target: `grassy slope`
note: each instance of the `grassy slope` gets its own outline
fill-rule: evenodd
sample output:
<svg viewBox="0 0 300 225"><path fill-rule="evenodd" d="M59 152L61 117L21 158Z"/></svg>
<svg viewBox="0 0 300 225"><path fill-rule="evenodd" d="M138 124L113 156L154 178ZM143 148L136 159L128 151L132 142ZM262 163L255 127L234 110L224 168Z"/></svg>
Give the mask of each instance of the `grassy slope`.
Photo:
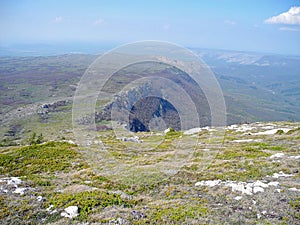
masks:
<svg viewBox="0 0 300 225"><path fill-rule="evenodd" d="M253 142L232 142L236 140L250 139L241 132L227 129L225 136L220 136L214 131L203 131L196 135L185 135L181 132L172 132L163 137L163 141L146 155L143 153L149 144L156 137L145 133L139 133L140 138L144 140L143 144L126 143L118 141L111 131L99 132L109 152L120 161L124 163L133 162L140 165L152 164L156 162L158 153L161 158L166 159L174 148L188 146L198 140L199 144L195 145L192 156L177 173L173 176L150 180L140 179L141 174L134 170L134 174L128 173L113 174L109 175L101 173L101 168L110 164L101 164L96 167L92 159L88 158L86 151L92 151L97 147L92 145L87 150L67 143L52 142L24 147L1 148L0 161L1 176L19 176L25 182L20 186L29 188L24 195L1 193L1 211L0 216L2 224L19 223L42 223L78 223L78 221L86 221L104 224L120 218L130 224L204 224L211 223L215 224L232 223L296 224L299 219L299 196L297 192L289 190L290 186L300 188L299 160L288 158L299 154L299 143L300 137L299 124L287 123L276 123L274 127L289 127L293 129L286 134L280 132L274 135L259 135L250 137L258 140ZM281 192L277 194L275 187L266 189L264 193L258 193L252 196L243 196L243 200L237 201L234 197L241 194L224 187L195 187L195 183L202 180L212 180L216 179L248 182L258 180L272 181L277 180L267 176L280 171L295 176L279 179ZM60 213L66 206L77 205L81 214L73 220L61 218ZM284 153L286 158L282 160L272 160L268 157L279 152ZM264 210L268 213L258 220L257 215ZM51 204L55 210L52 214L46 210ZM36 199L40 195L44 197L44 201L39 203ZM254 124L257 133L261 129ZM253 206L253 199L258 203ZM131 181L131 176L136 178ZM206 148L210 151L208 155Z"/></svg>

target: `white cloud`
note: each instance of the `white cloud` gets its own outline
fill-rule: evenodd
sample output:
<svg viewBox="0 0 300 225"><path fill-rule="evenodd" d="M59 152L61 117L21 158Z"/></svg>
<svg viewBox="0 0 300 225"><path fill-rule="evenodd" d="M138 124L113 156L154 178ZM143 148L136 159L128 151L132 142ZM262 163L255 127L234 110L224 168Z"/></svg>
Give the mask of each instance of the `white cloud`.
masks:
<svg viewBox="0 0 300 225"><path fill-rule="evenodd" d="M56 16L58 17L55 17L53 21L54 23L58 23L62 22L63 18L60 16Z"/></svg>
<svg viewBox="0 0 300 225"><path fill-rule="evenodd" d="M97 25L102 25L104 22L104 20L100 18L101 19L96 19L98 20L94 21L94 25L99 26Z"/></svg>
<svg viewBox="0 0 300 225"><path fill-rule="evenodd" d="M280 27L279 30L284 31L294 31L295 32L300 31L300 29L291 27Z"/></svg>
<svg viewBox="0 0 300 225"><path fill-rule="evenodd" d="M236 25L236 22L231 20L225 20L224 23L230 25Z"/></svg>
<svg viewBox="0 0 300 225"><path fill-rule="evenodd" d="M266 20L265 19L265 23L274 24L283 24L296 25L300 25L300 7L291 7L289 10L289 11L282 13L276 16L271 17Z"/></svg>

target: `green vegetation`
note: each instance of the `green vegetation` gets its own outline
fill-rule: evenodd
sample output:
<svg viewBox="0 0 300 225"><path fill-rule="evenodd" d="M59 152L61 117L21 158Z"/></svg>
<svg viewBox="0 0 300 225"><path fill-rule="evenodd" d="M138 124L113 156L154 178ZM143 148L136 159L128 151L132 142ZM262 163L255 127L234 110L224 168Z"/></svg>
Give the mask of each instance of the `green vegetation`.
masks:
<svg viewBox="0 0 300 225"><path fill-rule="evenodd" d="M52 142L48 142L44 144L35 144L35 145L17 148L13 148L9 151L5 153L0 155L0 174L5 174L9 176L29 176L42 173L52 174L57 171L67 171L71 169L72 163L74 161L78 154L74 148L74 145L67 143Z"/></svg>
<svg viewBox="0 0 300 225"><path fill-rule="evenodd" d="M36 138L36 133L34 132L30 138L28 142L29 142L30 145L40 144L43 143L44 139L42 133L39 133L41 134L37 137Z"/></svg>
<svg viewBox="0 0 300 225"><path fill-rule="evenodd" d="M289 203L294 210L296 211L295 214L295 218L299 220L300 220L300 196L296 196L294 199L289 202Z"/></svg>
<svg viewBox="0 0 300 225"><path fill-rule="evenodd" d="M97 151L96 145L83 149L65 142L47 142L39 145L37 141L42 139L31 133L32 145L21 147L6 147L1 149L0 160L0 172L5 176L19 176L24 182L23 186L35 187L29 193L20 198L7 196L0 198L1 211L0 212L1 220L8 224L12 221L19 221L15 215L20 215L28 221L39 224L44 217L46 223L63 223L69 219L63 218L59 215L66 207L74 205L79 207L79 216L70 220L70 224L85 221L100 223L107 223L121 217L130 224L196 224L211 221L218 223L225 220L218 218L219 213L215 204L220 203L227 213L238 214L229 210L239 204L247 206L247 220L244 216L231 218L232 223L251 221L257 221L256 213L249 211L248 202L257 195L249 197L244 196L240 203L233 199L239 193L231 193L230 188L214 187L194 187L196 182L204 180L215 180L243 182L271 179L273 173L281 171L287 174L294 174L293 178L299 177L299 173L295 159L277 161L271 160L269 156L279 152L284 152L285 156L298 155L297 141L297 130L288 134L284 133L276 136L264 136L262 141L244 142L231 142L231 140L246 139L237 132L227 132L225 140L222 145L222 139L217 131L204 131L198 135L185 135L180 131L171 131L165 134L161 134L142 132L136 134L143 143L125 142L118 139L112 130L98 131L100 138L106 146L109 156L118 159L117 163L113 164L102 161L96 162L96 167L83 161L85 151ZM185 149L192 149L192 158L181 167L174 176L168 176L152 169L151 165L173 158L172 151L178 147ZM298 198L287 198L281 194L288 194L288 189L281 185L282 192L275 196L287 199L281 212L289 208L290 214L283 213L286 224L298 218ZM106 167L113 169L119 162L129 166L125 170L114 174L102 174L101 168ZM42 202L38 202L34 196L40 195L46 199ZM52 209L57 211L51 214L45 209L54 204ZM271 223L275 221L265 217L263 223ZM266 207L261 201L260 207ZM180 155L176 154L177 160ZM275 191L270 189L271 193Z"/></svg>
<svg viewBox="0 0 300 225"><path fill-rule="evenodd" d="M49 207L49 205L53 204L55 208L65 208L73 205L78 206L79 210L79 217L78 219L82 220L86 220L91 212L96 209L101 210L109 206L113 206L132 207L136 205L136 201L132 200L123 200L120 195L114 194L109 194L108 192L104 192L99 190L94 191L88 191L82 192L75 194L70 194L58 193L50 195L48 201L47 199L46 207Z"/></svg>
<svg viewBox="0 0 300 225"><path fill-rule="evenodd" d="M202 203L194 204L196 203L190 204L191 203L182 204L169 202L162 205L152 206L150 208L147 212L147 215L146 219L139 220L133 223L134 224L182 224L187 222L187 221L195 223L207 215L208 211L208 209L206 205Z"/></svg>

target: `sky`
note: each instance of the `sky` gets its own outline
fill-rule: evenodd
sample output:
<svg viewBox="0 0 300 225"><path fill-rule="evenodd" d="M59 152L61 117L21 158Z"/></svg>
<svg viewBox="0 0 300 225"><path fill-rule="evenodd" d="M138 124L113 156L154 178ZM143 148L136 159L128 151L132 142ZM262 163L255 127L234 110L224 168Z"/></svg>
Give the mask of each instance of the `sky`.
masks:
<svg viewBox="0 0 300 225"><path fill-rule="evenodd" d="M173 42L186 47L195 47L211 49L220 49L246 51L265 52L283 54L293 54L300 55L300 0L245 0L241 1L235 0L184 0L180 1L172 0L127 1L119 0L81 0L63 0L59 1L53 0L0 0L0 46L7 46L19 44L47 44L80 43L84 45L103 44L111 43L113 46L130 42L146 40L157 40Z"/></svg>

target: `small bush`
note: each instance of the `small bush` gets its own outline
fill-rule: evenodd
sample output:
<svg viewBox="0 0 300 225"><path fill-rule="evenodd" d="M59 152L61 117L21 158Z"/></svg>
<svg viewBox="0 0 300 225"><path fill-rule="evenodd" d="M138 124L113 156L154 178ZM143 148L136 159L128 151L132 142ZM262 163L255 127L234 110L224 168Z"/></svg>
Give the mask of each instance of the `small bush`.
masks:
<svg viewBox="0 0 300 225"><path fill-rule="evenodd" d="M18 148L11 151L5 154L0 154L0 174L7 174L11 176L28 176L45 172L52 173L56 171L67 171L71 166L71 162L76 158L78 153L73 149L73 145L67 143L47 142L49 143L39 145L39 144Z"/></svg>
<svg viewBox="0 0 300 225"><path fill-rule="evenodd" d="M284 134L284 131L280 129L278 130L277 131L275 134L277 135L281 135Z"/></svg>

